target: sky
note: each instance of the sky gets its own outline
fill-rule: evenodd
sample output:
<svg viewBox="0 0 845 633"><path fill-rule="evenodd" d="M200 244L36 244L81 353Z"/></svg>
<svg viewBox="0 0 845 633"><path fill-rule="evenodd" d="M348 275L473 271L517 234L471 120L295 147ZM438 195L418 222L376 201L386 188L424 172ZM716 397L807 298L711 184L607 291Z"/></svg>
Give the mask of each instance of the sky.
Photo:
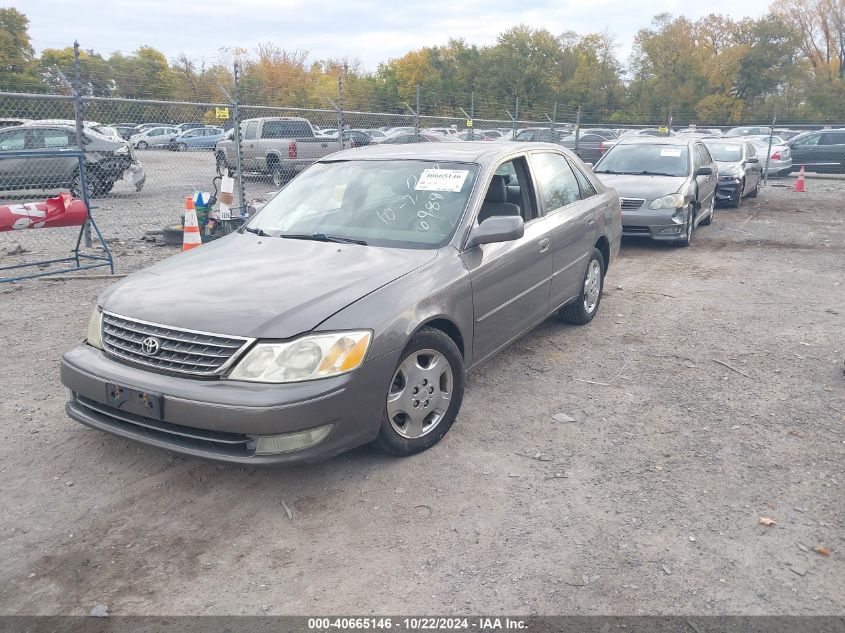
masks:
<svg viewBox="0 0 845 633"><path fill-rule="evenodd" d="M106 56L115 51L129 53L143 45L154 46L172 60L182 53L195 60L217 61L220 48L239 47L254 50L259 43L269 42L288 50L308 50L310 61L328 58L358 58L366 70L374 70L379 63L423 46L444 44L451 38L464 38L468 43L481 45L494 43L498 34L518 24L550 30L554 35L570 30L582 34L607 31L618 41L617 55L624 61L628 57L635 32L649 25L653 15L666 12L695 19L714 12L736 18L765 15L771 0L563 0L513 0L507 3L490 0L431 0L406 3L369 0L230 0L223 2L181 0L12 0L11 4L30 18L30 35L35 49L64 48L78 39L83 49L94 49Z"/></svg>

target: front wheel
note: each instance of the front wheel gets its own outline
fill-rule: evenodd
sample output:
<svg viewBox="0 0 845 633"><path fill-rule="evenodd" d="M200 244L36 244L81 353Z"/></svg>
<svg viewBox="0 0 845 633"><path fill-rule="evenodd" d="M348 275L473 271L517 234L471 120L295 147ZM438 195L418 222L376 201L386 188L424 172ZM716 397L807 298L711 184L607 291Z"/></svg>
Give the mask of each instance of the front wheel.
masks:
<svg viewBox="0 0 845 633"><path fill-rule="evenodd" d="M136 148L140 150L144 150L148 149L149 145L146 141L141 141L137 143Z"/></svg>
<svg viewBox="0 0 845 633"><path fill-rule="evenodd" d="M464 389L464 370L462 357L454 341L440 330L424 327L412 337L402 354L399 363L387 388L386 401L379 432L374 445L382 451L399 456L407 456L426 450L441 440L453 425L461 405Z"/></svg>
<svg viewBox="0 0 845 633"><path fill-rule="evenodd" d="M577 299L559 310L559 317L564 321L580 325L588 324L597 313L603 292L603 283L606 266L602 253L598 249L594 248L588 263L583 282L581 293Z"/></svg>
<svg viewBox="0 0 845 633"><path fill-rule="evenodd" d="M695 216L694 208L691 204L688 208L685 227L685 232L684 236L674 243L676 246L687 247L691 245L694 230Z"/></svg>
<svg viewBox="0 0 845 633"><path fill-rule="evenodd" d="M225 176L228 169L228 164L224 154L220 153L216 153L216 168L218 175Z"/></svg>
<svg viewBox="0 0 845 633"><path fill-rule="evenodd" d="M185 152L187 149L187 144L181 142L176 144L176 151L181 152Z"/></svg>

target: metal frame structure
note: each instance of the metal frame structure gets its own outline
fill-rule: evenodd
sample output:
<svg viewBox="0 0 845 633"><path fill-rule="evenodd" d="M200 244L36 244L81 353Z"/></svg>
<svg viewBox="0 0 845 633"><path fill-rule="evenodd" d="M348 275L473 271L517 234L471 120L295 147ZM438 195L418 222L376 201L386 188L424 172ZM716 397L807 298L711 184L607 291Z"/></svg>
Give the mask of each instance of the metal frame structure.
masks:
<svg viewBox="0 0 845 633"><path fill-rule="evenodd" d="M78 150L56 150L54 151L13 151L0 153L0 160L16 158L50 158L58 155L72 157L76 157L79 163L80 181L82 198L87 210L87 220L80 225L75 247L72 251L73 255L69 257L0 266L0 271L5 271L70 262L75 262L74 266L65 268L9 277L0 277L0 283L9 282L88 269L108 266L114 275L114 267L113 256L99 228L93 218L88 191L88 184L85 166L85 152ZM87 226L93 228L104 250L104 255L83 252L79 249ZM26 231L40 229L25 229Z"/></svg>

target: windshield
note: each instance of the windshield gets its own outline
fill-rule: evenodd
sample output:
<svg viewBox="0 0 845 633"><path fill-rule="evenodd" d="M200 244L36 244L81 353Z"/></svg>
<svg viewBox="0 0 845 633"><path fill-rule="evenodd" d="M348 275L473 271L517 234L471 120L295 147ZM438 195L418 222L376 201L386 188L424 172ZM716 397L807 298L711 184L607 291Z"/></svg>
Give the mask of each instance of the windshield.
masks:
<svg viewBox="0 0 845 633"><path fill-rule="evenodd" d="M607 152L594 169L595 173L639 174L648 175L687 176L689 172L688 151L686 145L664 145L647 143L649 144L625 144L617 145Z"/></svg>
<svg viewBox="0 0 845 633"><path fill-rule="evenodd" d="M742 158L743 149L742 145L734 143L715 143L707 142L706 146L714 160L721 162L739 162Z"/></svg>
<svg viewBox="0 0 845 633"><path fill-rule="evenodd" d="M451 238L466 207L478 173L478 166L473 164L407 160L371 161L353 160L317 163L306 170L275 196L247 225L247 230L276 237L305 236L363 241L370 245L410 248L433 248L445 245Z"/></svg>

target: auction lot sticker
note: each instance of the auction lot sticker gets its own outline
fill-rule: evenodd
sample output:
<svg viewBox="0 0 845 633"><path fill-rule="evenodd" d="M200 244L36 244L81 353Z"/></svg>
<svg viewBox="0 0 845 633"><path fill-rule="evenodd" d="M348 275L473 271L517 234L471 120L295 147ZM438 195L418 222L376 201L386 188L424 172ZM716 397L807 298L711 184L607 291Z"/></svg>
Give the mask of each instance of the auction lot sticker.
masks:
<svg viewBox="0 0 845 633"><path fill-rule="evenodd" d="M422 191L455 192L460 192L469 172L468 170L424 169L420 177L415 186L415 190Z"/></svg>

